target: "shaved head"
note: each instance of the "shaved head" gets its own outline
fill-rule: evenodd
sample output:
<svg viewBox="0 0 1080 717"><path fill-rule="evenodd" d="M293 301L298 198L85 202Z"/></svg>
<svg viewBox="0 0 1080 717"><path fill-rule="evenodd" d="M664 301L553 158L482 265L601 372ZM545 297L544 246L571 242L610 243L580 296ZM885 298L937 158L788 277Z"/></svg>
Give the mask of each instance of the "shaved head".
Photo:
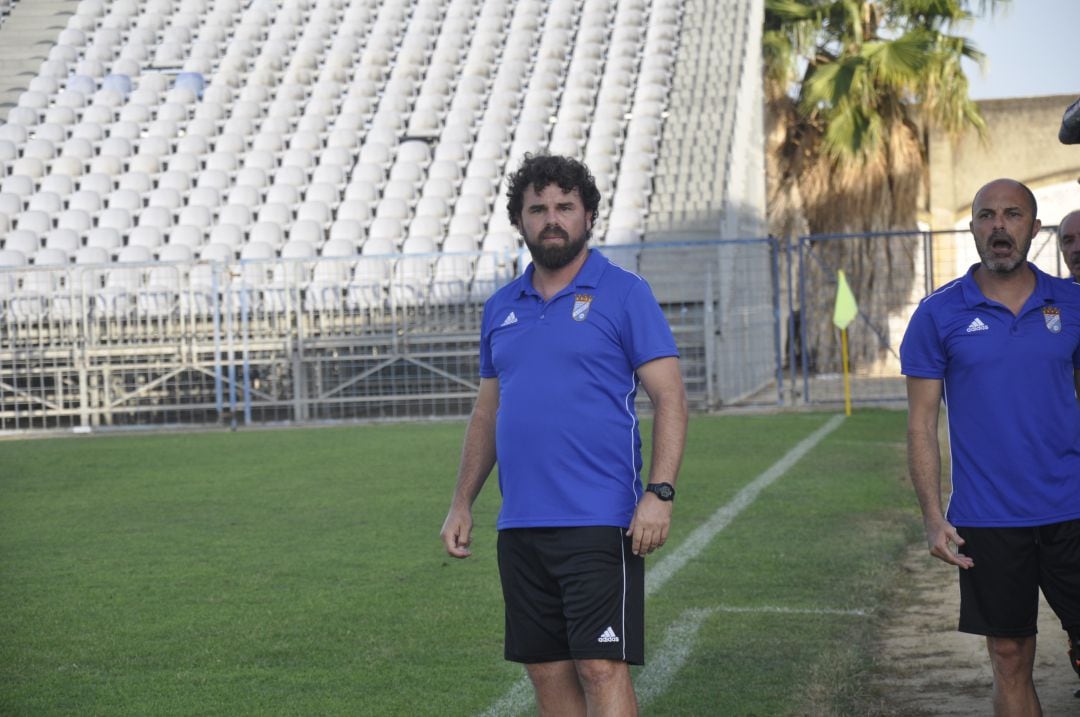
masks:
<svg viewBox="0 0 1080 717"><path fill-rule="evenodd" d="M1080 210L1073 210L1064 216L1059 223L1058 232L1059 239L1065 232L1075 232L1080 230Z"/></svg>
<svg viewBox="0 0 1080 717"><path fill-rule="evenodd" d="M1016 180L1005 178L1001 178L988 183L978 190L972 204L972 212L974 213L976 207L979 203L980 198L985 191L1007 186L1019 189L1028 200L1032 218L1038 218L1037 202L1033 192L1024 184Z"/></svg>

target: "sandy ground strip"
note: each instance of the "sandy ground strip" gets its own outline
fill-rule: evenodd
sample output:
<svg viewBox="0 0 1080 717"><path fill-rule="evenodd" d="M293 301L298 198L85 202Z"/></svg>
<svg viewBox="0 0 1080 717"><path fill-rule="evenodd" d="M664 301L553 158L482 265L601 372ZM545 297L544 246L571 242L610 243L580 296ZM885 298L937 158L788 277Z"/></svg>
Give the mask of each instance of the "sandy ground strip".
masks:
<svg viewBox="0 0 1080 717"><path fill-rule="evenodd" d="M898 598L883 631L881 648L884 668L877 681L886 696L886 703L875 714L892 717L989 715L992 678L984 638L957 632L956 625L959 613L959 592L955 570L930 557L921 542L910 550L903 563ZM1072 695L1080 686L1080 680L1068 664L1065 634L1056 617L1043 600L1040 610L1039 633L1035 670L1036 686L1046 717L1080 715L1080 699Z"/></svg>

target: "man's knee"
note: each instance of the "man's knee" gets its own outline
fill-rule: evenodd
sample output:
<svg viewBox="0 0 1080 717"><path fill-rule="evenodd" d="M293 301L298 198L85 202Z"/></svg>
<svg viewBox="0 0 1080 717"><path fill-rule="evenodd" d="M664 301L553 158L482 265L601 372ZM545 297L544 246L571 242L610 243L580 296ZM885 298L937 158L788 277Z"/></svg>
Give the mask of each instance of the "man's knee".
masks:
<svg viewBox="0 0 1080 717"><path fill-rule="evenodd" d="M532 663L526 664L526 670L533 683L538 686L555 685L561 687L577 682L577 675L573 661L554 661L543 663Z"/></svg>
<svg viewBox="0 0 1080 717"><path fill-rule="evenodd" d="M533 685L539 711L541 715L582 715L586 713L585 695L572 661L558 661L554 662L526 664L526 670Z"/></svg>
<svg viewBox="0 0 1080 717"><path fill-rule="evenodd" d="M1035 647L1035 636L1021 638L1001 637L988 637L987 642L995 673L1003 677L1011 679L1030 679L1033 667Z"/></svg>
<svg viewBox="0 0 1080 717"><path fill-rule="evenodd" d="M616 660L594 659L578 660L576 664L579 676L586 690L590 691L594 689L601 690L608 686L621 684L629 679L628 663Z"/></svg>

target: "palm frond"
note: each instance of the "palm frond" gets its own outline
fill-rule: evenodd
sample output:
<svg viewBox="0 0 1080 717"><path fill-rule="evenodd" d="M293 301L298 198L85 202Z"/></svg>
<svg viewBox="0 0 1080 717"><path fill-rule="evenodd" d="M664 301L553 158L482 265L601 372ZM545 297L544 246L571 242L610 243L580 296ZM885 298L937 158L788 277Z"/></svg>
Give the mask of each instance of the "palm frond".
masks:
<svg viewBox="0 0 1080 717"><path fill-rule="evenodd" d="M830 111L852 95L853 88L859 81L859 74L865 72L866 61L863 57L853 56L822 65L805 80L800 105L801 110L808 115L818 110Z"/></svg>
<svg viewBox="0 0 1080 717"><path fill-rule="evenodd" d="M985 126L976 105L968 96L968 83L961 66L961 58L983 59L977 47L953 30L972 17L971 7L993 8L1008 0L766 0L766 33L765 52L773 72L782 64L787 74L767 75L771 88L783 82L783 96L770 89L770 111L785 99L788 130L784 138L771 145L779 150L777 177L796 178L809 226L827 230L841 221L830 215L834 204L827 198L832 191L848 198L850 205L878 218L884 226L911 225L925 161L924 130L936 128L954 136L971 129L983 133Z"/></svg>
<svg viewBox="0 0 1080 717"><path fill-rule="evenodd" d="M875 154L880 151L883 131L883 124L881 116L857 103L849 101L843 101L830 113L828 125L822 139L823 148L834 163L842 163L853 161L864 163L872 159Z"/></svg>
<svg viewBox="0 0 1080 717"><path fill-rule="evenodd" d="M800 0L765 0L765 7L766 17L772 16L782 24L790 24L803 21L817 21L821 19L820 15L821 9L817 3Z"/></svg>
<svg viewBox="0 0 1080 717"><path fill-rule="evenodd" d="M862 54L867 60L873 81L877 84L903 92L911 91L918 83L921 76L931 61L931 54L934 50L934 38L928 33L917 29L894 39L866 43L862 49Z"/></svg>

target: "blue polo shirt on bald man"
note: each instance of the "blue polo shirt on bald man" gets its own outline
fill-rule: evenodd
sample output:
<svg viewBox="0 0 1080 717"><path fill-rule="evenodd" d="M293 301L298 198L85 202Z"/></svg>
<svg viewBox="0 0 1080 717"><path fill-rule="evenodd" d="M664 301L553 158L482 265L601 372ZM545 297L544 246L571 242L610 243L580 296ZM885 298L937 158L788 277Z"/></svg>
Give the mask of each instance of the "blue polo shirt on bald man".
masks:
<svg viewBox="0 0 1080 717"><path fill-rule="evenodd" d="M900 348L903 375L943 380L950 440L952 491L946 517L953 525L967 527L1019 527L1045 525L1080 518L1080 411L1075 394L1074 369L1080 366L1080 285L1050 276L1029 263L1036 276L1036 287L1018 315L983 295L974 278L975 264L966 275L928 295L915 311Z"/></svg>
<svg viewBox="0 0 1080 717"><path fill-rule="evenodd" d="M628 527L641 492L641 441L634 404L638 384L635 369L657 358L678 356L672 332L646 280L614 264L593 249L577 275L567 287L545 302L532 286L534 267L530 264L522 275L495 293L485 304L481 334L480 373L483 378L498 378L500 397L496 429L499 484L503 499L497 528L592 526Z"/></svg>

